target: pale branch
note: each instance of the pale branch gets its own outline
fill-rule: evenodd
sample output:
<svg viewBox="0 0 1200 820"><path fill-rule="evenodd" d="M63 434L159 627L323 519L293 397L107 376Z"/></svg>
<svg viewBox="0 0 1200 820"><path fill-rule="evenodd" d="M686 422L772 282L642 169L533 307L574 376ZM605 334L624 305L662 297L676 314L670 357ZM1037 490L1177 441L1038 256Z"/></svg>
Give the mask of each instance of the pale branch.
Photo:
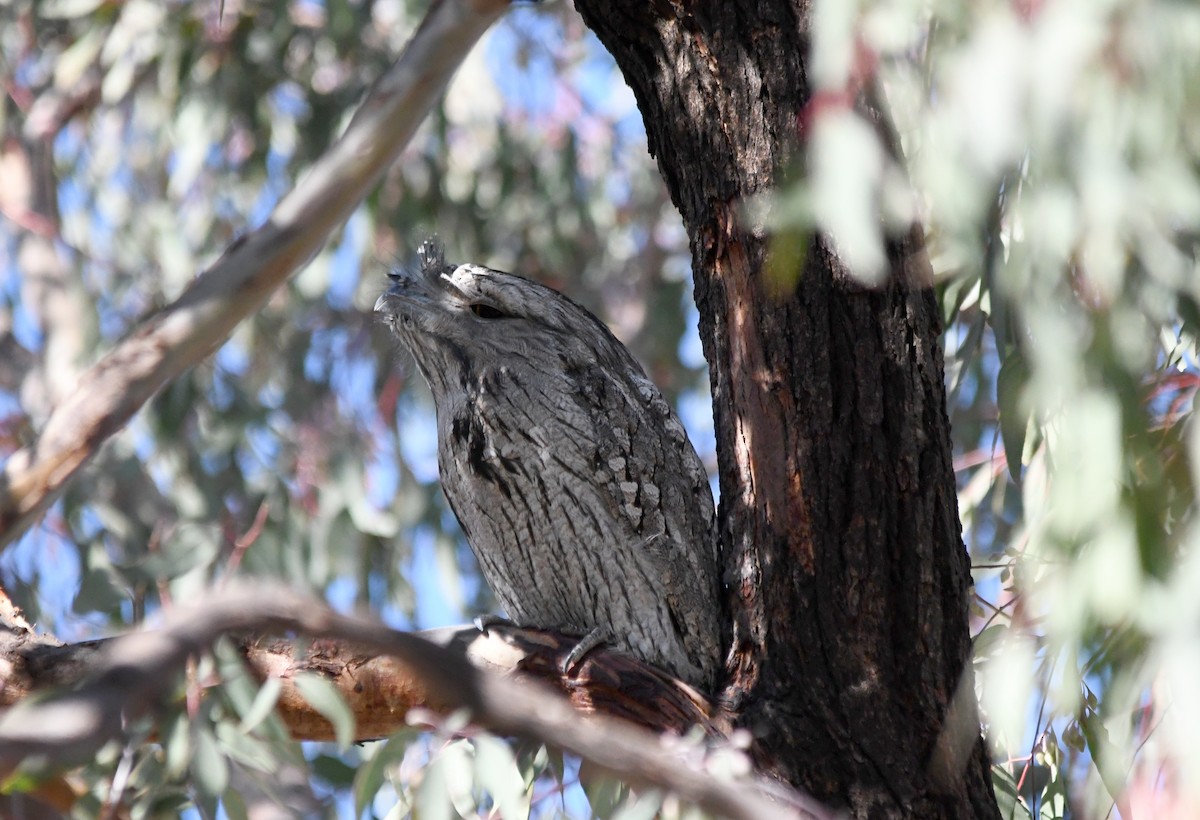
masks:
<svg viewBox="0 0 1200 820"><path fill-rule="evenodd" d="M45 422L53 405L66 396L74 385L85 350L90 307L78 278L58 246L59 218L57 198L58 183L53 160L53 147L50 141L23 137L8 139L0 152L0 177L6 181L0 194L0 213L20 227L14 259L20 274L20 302L41 332L41 343L34 355L7 339L14 355L1 365L0 384L20 396L22 413L38 423Z"/></svg>
<svg viewBox="0 0 1200 820"><path fill-rule="evenodd" d="M603 647L590 653L570 675L562 674L563 661L578 643L580 637L510 626L494 626L484 635L474 627L453 627L416 633L421 637L461 655L476 667L503 675L519 674L539 680L567 697L581 712L623 718L657 733L670 732L681 735L698 725L712 738L729 735L729 720L695 689L644 662ZM336 686L356 719L355 740L370 740L404 729L410 710L452 711L435 690L428 689L421 674L400 659L336 641L316 641L299 651L294 641L254 639L241 643L241 651L253 674L261 680L274 676L282 683L278 711L293 738L307 740L333 740L335 731L325 718L306 702L294 683L299 672L319 673Z"/></svg>
<svg viewBox="0 0 1200 820"><path fill-rule="evenodd" d="M655 731L682 734L699 725L711 738L730 735L729 717L700 693L656 667L602 645L588 654L569 676L562 673L565 659L578 644L579 636L502 625L490 627L485 635L474 627L451 627L422 631L417 635L464 656L475 666L501 674L518 673L541 680L565 695L580 711L620 717ZM364 741L390 734L406 726L410 709L445 710L445 706L425 687L421 676L395 658L336 641L317 640L302 646L282 638L246 637L235 641L251 673L260 681L275 677L281 684L278 711L290 734L297 740L333 740L333 726L301 696L294 680L302 673L320 674L338 689L356 720L355 741ZM52 636L34 632L0 592L0 708L16 705L26 697L53 688L74 688L94 676L112 638L65 645Z"/></svg>
<svg viewBox="0 0 1200 820"><path fill-rule="evenodd" d="M353 647L325 657L359 657L380 664L380 654L399 661L410 681L401 687L442 713L465 709L475 724L497 733L532 738L563 749L631 783L666 789L714 814L738 818L827 817L825 810L780 784L749 780L731 782L705 770L703 761L668 738L608 715L584 713L529 673L517 679L480 666L521 667L527 653L497 632L472 638L462 629L437 636L443 645L360 618L338 614L321 603L280 586L240 585L210 596L204 603L175 609L160 628L142 630L87 647L88 657L75 659L90 672L85 682L70 690L20 704L0 716L0 771L8 770L30 755L56 760L86 758L108 739L120 736L126 723L164 700L188 659L205 651L222 635L284 633L317 640L305 668L331 672L321 659L323 642L345 642ZM297 662L279 645L246 644L248 658L261 674L285 674ZM548 637L554 655L569 650L569 642ZM473 650L468 648L478 640L491 648ZM396 672L377 665L372 675ZM566 681L559 685L568 690L576 684Z"/></svg>
<svg viewBox="0 0 1200 820"><path fill-rule="evenodd" d="M241 320L259 308L273 291L319 250L329 233L351 213L407 143L471 48L508 6L507 0L435 0L398 60L373 86L343 135L280 202L264 225L240 238L171 305L153 315L80 377L76 387L53 411L35 443L9 457L0 476L0 549L15 540L54 502L69 481L91 459L106 439L118 431L161 387L218 348Z"/></svg>

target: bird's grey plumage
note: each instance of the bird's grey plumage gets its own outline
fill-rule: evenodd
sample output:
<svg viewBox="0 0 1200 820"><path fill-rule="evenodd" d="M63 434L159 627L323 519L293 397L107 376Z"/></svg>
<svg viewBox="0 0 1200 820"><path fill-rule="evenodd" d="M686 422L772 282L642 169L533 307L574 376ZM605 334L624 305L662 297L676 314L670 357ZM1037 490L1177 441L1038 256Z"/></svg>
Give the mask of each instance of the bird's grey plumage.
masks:
<svg viewBox="0 0 1200 820"><path fill-rule="evenodd" d="M431 240L420 248L420 267L391 273L392 286L375 304L429 381L437 409L441 485L498 600L515 623L583 635L602 629L613 645L703 688L712 689L719 665L719 588L713 503L707 476L677 417L627 349L591 314L558 292L514 275L470 264L446 265L440 246Z"/></svg>

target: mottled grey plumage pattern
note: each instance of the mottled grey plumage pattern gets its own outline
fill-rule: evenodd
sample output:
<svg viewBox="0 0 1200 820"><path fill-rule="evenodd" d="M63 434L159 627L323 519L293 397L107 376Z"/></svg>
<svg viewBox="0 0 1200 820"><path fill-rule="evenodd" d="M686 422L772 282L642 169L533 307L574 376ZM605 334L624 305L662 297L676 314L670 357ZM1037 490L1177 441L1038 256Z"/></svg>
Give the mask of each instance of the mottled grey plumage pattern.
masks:
<svg viewBox="0 0 1200 820"><path fill-rule="evenodd" d="M421 247L419 268L390 273L393 284L376 305L429 382L437 407L441 485L498 600L516 624L582 635L601 630L611 644L700 687L711 690L719 665L719 582L713 504L707 476L677 417L633 357L597 318L558 292L514 275L470 264L446 265L441 247L431 240Z"/></svg>

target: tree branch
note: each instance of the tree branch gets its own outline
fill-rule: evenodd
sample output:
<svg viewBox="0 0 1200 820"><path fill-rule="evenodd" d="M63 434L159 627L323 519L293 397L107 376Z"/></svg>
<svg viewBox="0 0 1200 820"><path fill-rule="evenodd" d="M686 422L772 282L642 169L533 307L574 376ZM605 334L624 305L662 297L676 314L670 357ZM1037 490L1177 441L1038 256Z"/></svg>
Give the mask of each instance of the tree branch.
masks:
<svg viewBox="0 0 1200 820"><path fill-rule="evenodd" d="M570 676L562 674L562 663L579 641L578 636L498 625L484 634L474 627L454 627L417 633L423 638L467 659L473 666L502 675L519 674L536 679L557 691L584 713L623 718L654 732L684 734L698 724L711 737L726 737L732 729L725 718L703 695L684 683L632 657L602 648L591 652ZM294 641L261 639L245 642L240 648L253 673L261 680L274 676L283 683L278 712L294 738L308 740L334 740L333 727L303 699L293 682L299 673L319 673L336 686L357 719L356 741L375 739L405 728L408 711L419 708L447 712L455 707L446 704L436 688L431 689L420 673L398 658L376 653L371 648L332 641L316 641L299 655Z"/></svg>
<svg viewBox="0 0 1200 820"><path fill-rule="evenodd" d="M74 690L9 709L0 720L0 772L10 769L29 756L86 758L110 738L119 736L125 723L164 698L189 657L206 650L218 637L230 633L294 633L312 638L348 642L356 648L342 651L369 653L376 674L385 670L378 655L387 655L404 666L395 679L411 681L399 687L442 713L466 709L478 725L500 734L534 738L571 752L627 781L665 788L710 812L728 817L826 817L824 810L782 785L722 780L692 757L672 753L669 741L645 729L606 715L584 715L542 681L506 677L472 663L471 645L480 640L490 650L474 649L476 664L482 655L498 666L521 669L525 651L517 649L518 660L502 656L515 644L495 633L463 643L468 630L450 630L436 636L445 646L365 620L338 614L322 604L279 586L239 586L208 598L203 604L176 609L160 629L142 631L85 647L88 656L74 659L90 672L89 680ZM277 645L251 644L247 656L259 672L280 673L295 661ZM558 645L552 635L545 639L555 652L570 650L567 642ZM587 688L594 678L583 678L579 686ZM323 652L319 643L314 657L320 662Z"/></svg>
<svg viewBox="0 0 1200 820"><path fill-rule="evenodd" d="M69 480L91 459L105 440L125 425L135 412L162 386L215 350L241 320L259 308L275 288L317 252L329 233L348 216L406 144L473 45L507 7L507 0L436 0L396 63L375 83L344 134L276 208L266 224L234 242L213 266L203 273L176 302L151 317L81 377L76 389L55 408L35 444L12 455L0 476L0 549L15 540L54 502Z"/></svg>

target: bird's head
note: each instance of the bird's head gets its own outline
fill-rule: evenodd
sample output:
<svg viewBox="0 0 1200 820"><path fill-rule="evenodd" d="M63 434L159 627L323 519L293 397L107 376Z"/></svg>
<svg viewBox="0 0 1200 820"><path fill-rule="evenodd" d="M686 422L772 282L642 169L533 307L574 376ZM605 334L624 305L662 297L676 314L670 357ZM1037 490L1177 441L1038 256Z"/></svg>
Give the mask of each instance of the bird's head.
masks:
<svg viewBox="0 0 1200 820"><path fill-rule="evenodd" d="M519 276L472 264L447 264L441 244L432 238L420 246L417 266L400 268L388 274L391 285L375 304L375 309L413 356L436 395L466 384L490 367L505 366L514 369L530 369L547 374L585 364L605 363L627 365L633 361L625 349L595 316L559 292Z"/></svg>

